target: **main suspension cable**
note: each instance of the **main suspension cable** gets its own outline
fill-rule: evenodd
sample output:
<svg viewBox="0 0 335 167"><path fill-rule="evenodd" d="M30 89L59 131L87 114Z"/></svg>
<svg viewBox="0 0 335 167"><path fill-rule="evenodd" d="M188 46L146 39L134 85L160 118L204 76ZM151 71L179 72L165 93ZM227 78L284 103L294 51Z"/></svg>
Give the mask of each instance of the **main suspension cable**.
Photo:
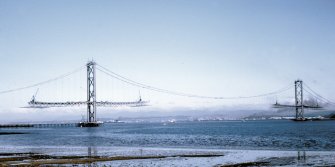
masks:
<svg viewBox="0 0 335 167"><path fill-rule="evenodd" d="M328 99L322 96L312 89L305 83L304 82L304 86L309 90L303 89L306 91L311 94L318 99L319 99L328 103L335 104L335 103ZM312 92L309 92L310 91Z"/></svg>
<svg viewBox="0 0 335 167"><path fill-rule="evenodd" d="M30 85L26 86L13 89L6 90L2 91L0 91L0 94L4 94L18 91L31 88L34 87L35 87L49 83L66 77L75 73L83 69L84 67L85 69L85 66L81 66L80 68L75 69L75 70L65 74L59 76L51 79L40 82Z"/></svg>
<svg viewBox="0 0 335 167"><path fill-rule="evenodd" d="M98 64L97 65L97 70L98 70L109 76L114 78L131 85L149 90L163 93L180 96L196 98L211 99L240 99L253 98L269 96L279 94L293 88L294 85L291 85L291 84L278 90L272 92L261 94L249 96L226 97L218 96L207 96L192 94L181 92L173 91L152 86L140 83L133 80L129 79L114 72Z"/></svg>

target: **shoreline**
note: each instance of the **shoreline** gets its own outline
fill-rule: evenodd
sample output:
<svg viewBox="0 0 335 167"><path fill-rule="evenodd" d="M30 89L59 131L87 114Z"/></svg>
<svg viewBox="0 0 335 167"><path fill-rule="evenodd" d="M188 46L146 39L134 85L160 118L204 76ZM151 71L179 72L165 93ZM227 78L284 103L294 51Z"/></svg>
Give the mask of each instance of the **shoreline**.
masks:
<svg viewBox="0 0 335 167"><path fill-rule="evenodd" d="M263 150L225 150L217 149L161 148L139 147L60 147L50 147L16 147L15 151L8 147L3 147L0 152L0 166L23 165L30 165L34 166L45 165L60 165L64 166L83 165L93 164L99 166L136 166L140 164L143 166L204 166L212 167L241 166L288 166L292 165L335 166L335 151L285 151Z"/></svg>

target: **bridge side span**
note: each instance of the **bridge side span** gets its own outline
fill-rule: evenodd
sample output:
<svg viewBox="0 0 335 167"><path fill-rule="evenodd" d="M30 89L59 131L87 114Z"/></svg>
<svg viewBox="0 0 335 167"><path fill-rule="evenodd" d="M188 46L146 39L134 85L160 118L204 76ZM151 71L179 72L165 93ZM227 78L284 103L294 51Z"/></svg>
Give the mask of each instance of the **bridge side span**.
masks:
<svg viewBox="0 0 335 167"><path fill-rule="evenodd" d="M43 108L56 107L60 107L77 106L82 106L86 105L91 102L84 101L74 102L45 102L35 101L31 101L27 104L29 104L31 108ZM139 101L127 102L118 102L102 101L96 102L96 106L103 107L108 107L127 106L144 106L149 102L140 100Z"/></svg>

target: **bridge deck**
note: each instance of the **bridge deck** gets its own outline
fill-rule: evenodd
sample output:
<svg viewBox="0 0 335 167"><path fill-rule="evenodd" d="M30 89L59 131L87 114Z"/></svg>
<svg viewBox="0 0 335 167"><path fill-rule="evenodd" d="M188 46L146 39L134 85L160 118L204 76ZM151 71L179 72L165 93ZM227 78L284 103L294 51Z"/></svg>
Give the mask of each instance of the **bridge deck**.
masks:
<svg viewBox="0 0 335 167"><path fill-rule="evenodd" d="M75 106L86 105L90 102L85 101L73 102L45 102L35 101L33 100L28 103L32 108L36 107L37 108L42 107L40 108L47 107L58 107ZM144 101L138 100L140 101L126 102L119 102L101 101L95 103L97 104L95 105L104 107L111 106L143 106L147 104L148 102L149 101Z"/></svg>

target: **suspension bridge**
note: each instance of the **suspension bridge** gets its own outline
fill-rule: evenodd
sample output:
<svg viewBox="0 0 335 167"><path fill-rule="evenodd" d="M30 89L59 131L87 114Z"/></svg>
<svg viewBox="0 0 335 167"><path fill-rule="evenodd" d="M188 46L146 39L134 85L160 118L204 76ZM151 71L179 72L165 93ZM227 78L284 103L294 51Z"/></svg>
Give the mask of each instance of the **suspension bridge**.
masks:
<svg viewBox="0 0 335 167"><path fill-rule="evenodd" d="M141 95L137 101L123 101L119 102L109 101L97 101L97 83L96 71L98 70L108 76L135 87L161 93L190 98L221 100L233 100L257 98L277 95L292 89L294 87L294 104L281 104L277 101L271 106L274 108L293 108L295 111L295 121L303 121L307 120L304 115L304 109L310 109L315 110L322 109L324 105L333 104L333 102L322 96L312 89L301 80L296 80L294 83L276 91L256 95L248 96L225 97L217 96L206 96L168 90L148 85L129 79L110 70L100 65L93 61L89 61L84 67L86 68L86 100L76 101L54 102L50 101L40 101L36 99L36 93L28 103L30 105L25 108L42 108L61 107L82 106L86 106L87 110L86 121L81 121L78 125L82 127L90 127L99 126L99 122L97 119L97 107L112 107L123 106L140 107L148 105L149 101L142 100ZM49 80L24 87L3 91L0 92L0 94L8 93L40 86L68 76L79 71L78 68L77 70ZM315 99L316 102L307 104L304 98L305 92Z"/></svg>
<svg viewBox="0 0 335 167"><path fill-rule="evenodd" d="M35 97L37 96L35 94L32 99L28 104L33 108L38 108L57 107L61 107L79 105L86 105L87 107L87 121L85 122L80 122L79 125L81 127L92 127L99 126L99 122L97 120L96 115L97 107L100 106L108 107L108 106L112 107L113 106L144 106L148 103L147 101L143 101L140 96L139 101L125 102L121 102L101 101L97 101L96 94L96 63L93 61L91 61L86 64L87 70L87 100L85 101L55 102L46 102L36 101Z"/></svg>

